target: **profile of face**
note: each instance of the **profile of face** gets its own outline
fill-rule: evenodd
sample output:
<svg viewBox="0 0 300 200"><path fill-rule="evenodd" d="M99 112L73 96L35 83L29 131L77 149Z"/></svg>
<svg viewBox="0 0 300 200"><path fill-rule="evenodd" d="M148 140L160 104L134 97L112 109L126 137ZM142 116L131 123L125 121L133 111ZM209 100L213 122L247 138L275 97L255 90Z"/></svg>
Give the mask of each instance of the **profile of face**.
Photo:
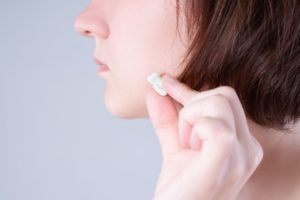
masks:
<svg viewBox="0 0 300 200"><path fill-rule="evenodd" d="M133 118L148 117L146 105L146 92L152 87L147 81L147 76L154 72L162 74L167 73L176 77L182 72L183 68L180 64L187 49L183 22L179 15L178 28L178 32L176 28L176 0L94 0L76 17L74 26L76 31L85 36L92 37L95 42L95 50L93 56L108 66L109 70L101 76L105 82L104 100L106 108L113 115L122 118Z"/></svg>

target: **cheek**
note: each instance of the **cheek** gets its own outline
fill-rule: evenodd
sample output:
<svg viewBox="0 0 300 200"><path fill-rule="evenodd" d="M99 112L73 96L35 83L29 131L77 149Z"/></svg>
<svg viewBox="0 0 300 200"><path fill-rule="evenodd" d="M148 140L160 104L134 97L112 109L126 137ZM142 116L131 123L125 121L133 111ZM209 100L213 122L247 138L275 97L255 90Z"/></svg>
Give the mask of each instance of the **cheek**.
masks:
<svg viewBox="0 0 300 200"><path fill-rule="evenodd" d="M150 84L147 81L147 76L154 72L167 72L171 75L174 75L176 64L175 64L177 57L171 48L169 49L169 53L164 53L167 50L158 48L155 51L152 45L141 39L137 39L132 41L128 40L120 41L122 40L114 40L124 44L117 46L117 43L110 43L116 45L110 55L111 63L111 76L109 81L107 81L106 96L107 107L113 115L125 118L147 117L147 111L145 97L148 90L152 89ZM149 44L143 48L139 43ZM169 70L171 66L172 70Z"/></svg>
<svg viewBox="0 0 300 200"><path fill-rule="evenodd" d="M122 70L122 68L127 68L127 70L137 70L136 68L153 68L167 67L174 48L173 43L176 38L176 14L175 9L167 9L167 4L170 8L170 1L160 1L153 0L149 1L134 1L134 3L130 3L126 0L124 4L120 3L118 7L115 8L113 17L110 21L111 36L106 43L108 46L108 53L111 61L119 68L118 70Z"/></svg>
<svg viewBox="0 0 300 200"><path fill-rule="evenodd" d="M136 9L138 12L126 12L130 9L125 9L121 12L114 11L114 13L118 13L110 23L111 34L107 42L107 54L111 71L111 75L107 81L105 92L105 100L106 106L113 115L121 117L130 118L146 116L146 105L145 98L147 90L152 88L145 78L153 72L165 72L171 67L171 71L175 70L178 59L178 50L180 49L176 39L175 23L167 19L171 19L164 11L153 15L154 12L145 7L143 12L140 7ZM175 73L170 72L171 75Z"/></svg>

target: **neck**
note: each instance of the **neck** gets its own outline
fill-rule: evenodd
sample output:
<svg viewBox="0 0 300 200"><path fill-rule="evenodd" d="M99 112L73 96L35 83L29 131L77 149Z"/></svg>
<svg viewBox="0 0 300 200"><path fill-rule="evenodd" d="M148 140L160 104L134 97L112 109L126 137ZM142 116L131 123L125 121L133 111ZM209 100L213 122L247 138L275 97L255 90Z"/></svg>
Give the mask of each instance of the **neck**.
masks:
<svg viewBox="0 0 300 200"><path fill-rule="evenodd" d="M250 178L243 189L242 193L254 194L268 199L275 194L280 200L280 195L282 195L283 199L290 199L285 195L293 195L300 192L300 175L299 171L300 161L299 157L300 153L300 122L294 125L291 132L278 131L260 126L248 119L248 123L250 131L259 142L261 144L264 151L264 156L262 161L254 173ZM244 200L248 198L240 198Z"/></svg>

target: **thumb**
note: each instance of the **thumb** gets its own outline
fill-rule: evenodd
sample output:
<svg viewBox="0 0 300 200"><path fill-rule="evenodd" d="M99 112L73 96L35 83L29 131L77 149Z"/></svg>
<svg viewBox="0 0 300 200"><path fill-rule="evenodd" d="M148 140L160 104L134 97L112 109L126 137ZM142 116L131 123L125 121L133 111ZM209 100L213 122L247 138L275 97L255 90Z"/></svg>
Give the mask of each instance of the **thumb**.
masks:
<svg viewBox="0 0 300 200"><path fill-rule="evenodd" d="M173 152L180 150L179 140L178 123L178 112L175 105L174 101L168 96L161 96L154 91L153 89L149 89L147 93L146 100L147 108L149 116L157 135L160 143L163 157Z"/></svg>

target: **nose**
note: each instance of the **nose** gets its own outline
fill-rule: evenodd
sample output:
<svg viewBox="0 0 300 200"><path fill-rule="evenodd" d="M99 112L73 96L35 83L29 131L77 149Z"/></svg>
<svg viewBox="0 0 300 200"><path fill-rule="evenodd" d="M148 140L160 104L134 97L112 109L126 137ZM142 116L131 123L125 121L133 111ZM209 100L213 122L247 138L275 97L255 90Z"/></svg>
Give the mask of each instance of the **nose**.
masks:
<svg viewBox="0 0 300 200"><path fill-rule="evenodd" d="M108 25L102 15L101 17L98 10L98 13L96 9L91 10L90 8L87 8L76 17L74 25L75 30L79 33L84 36L91 37L96 36L101 37L105 39L107 39L109 35L109 29Z"/></svg>

